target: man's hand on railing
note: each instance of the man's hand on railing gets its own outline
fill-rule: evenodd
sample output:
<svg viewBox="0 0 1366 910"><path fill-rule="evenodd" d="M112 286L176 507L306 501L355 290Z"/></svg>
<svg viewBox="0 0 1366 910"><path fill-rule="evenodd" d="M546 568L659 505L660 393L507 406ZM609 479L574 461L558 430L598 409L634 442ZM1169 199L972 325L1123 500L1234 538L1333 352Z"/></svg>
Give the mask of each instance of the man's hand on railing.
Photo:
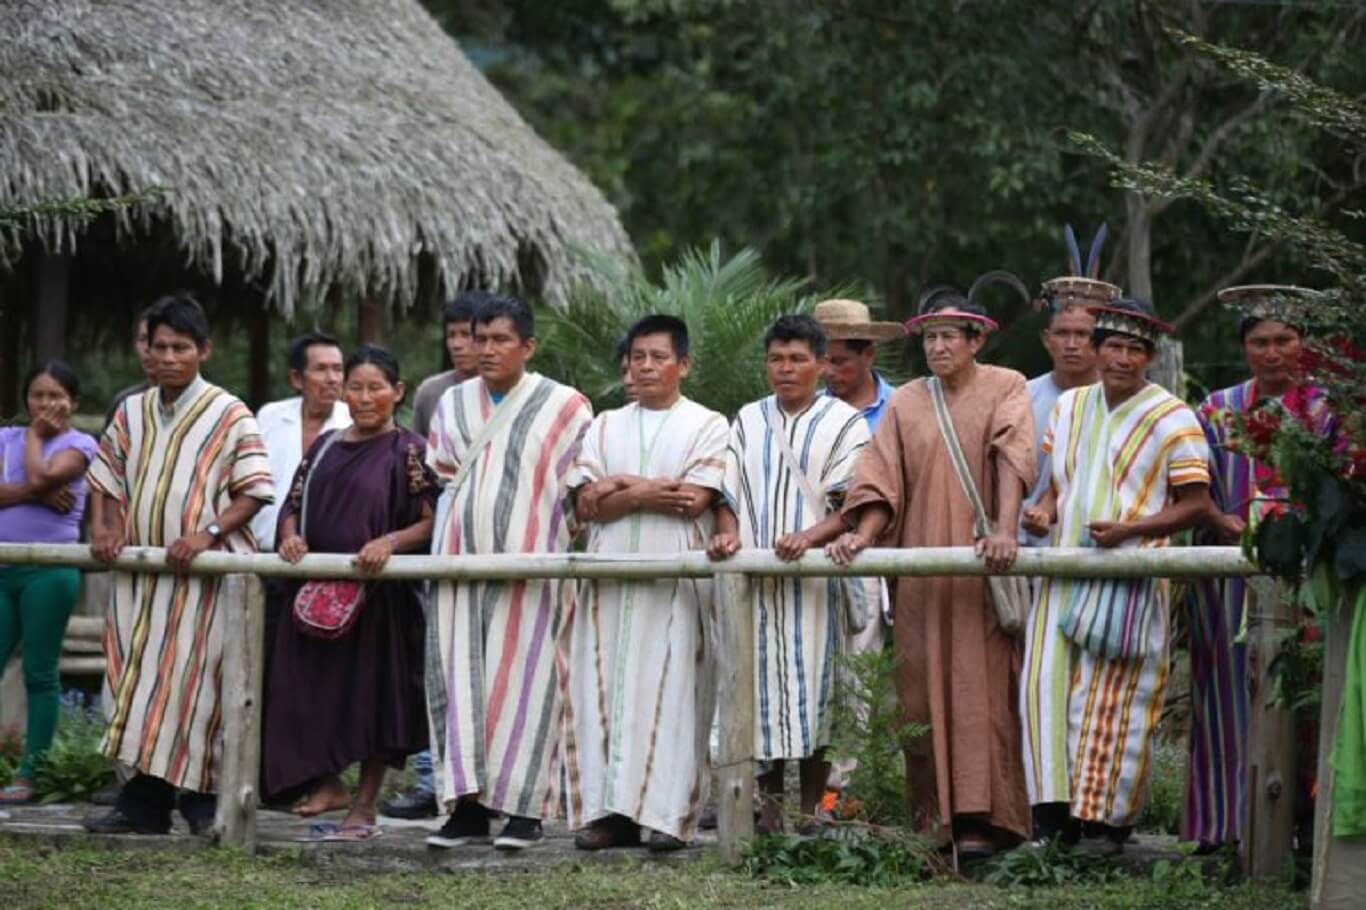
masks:
<svg viewBox="0 0 1366 910"><path fill-rule="evenodd" d="M988 569L994 573L1008 569L1014 563L1018 550L1018 542L1014 534L1006 531L998 531L976 541L974 547L976 554L984 559Z"/></svg>
<svg viewBox="0 0 1366 910"><path fill-rule="evenodd" d="M194 534L184 536L172 542L166 549L166 559L169 566L177 573L185 573L196 556L213 546L215 539L213 535L206 532L199 532Z"/></svg>
<svg viewBox="0 0 1366 910"><path fill-rule="evenodd" d="M720 561L728 558L738 552L741 545L737 534L729 531L723 531L713 535L707 547L707 553L710 559Z"/></svg>
<svg viewBox="0 0 1366 910"><path fill-rule="evenodd" d="M784 535L774 543L774 551L778 558L784 561L794 561L800 558L813 544L804 532L797 532Z"/></svg>
<svg viewBox="0 0 1366 910"><path fill-rule="evenodd" d="M1025 510L1021 520L1021 525L1026 532L1036 537L1041 537L1049 535L1054 517L1049 511L1040 506L1035 506Z"/></svg>
<svg viewBox="0 0 1366 910"><path fill-rule="evenodd" d="M856 530L843 533L826 547L826 554L836 565L848 565L858 553L867 548L871 542L864 534Z"/></svg>

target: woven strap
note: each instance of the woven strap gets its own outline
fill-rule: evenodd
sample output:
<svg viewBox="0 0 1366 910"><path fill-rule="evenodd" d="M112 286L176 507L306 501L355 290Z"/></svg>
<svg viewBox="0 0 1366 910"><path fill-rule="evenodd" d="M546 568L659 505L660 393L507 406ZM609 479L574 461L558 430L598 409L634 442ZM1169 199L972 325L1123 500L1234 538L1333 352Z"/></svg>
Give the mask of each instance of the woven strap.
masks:
<svg viewBox="0 0 1366 910"><path fill-rule="evenodd" d="M940 432L946 444L954 467L962 488L974 511L975 517L975 533L979 538L988 536L992 531L992 525L971 475L968 465L952 422L938 377L931 376L927 380Z"/></svg>
<svg viewBox="0 0 1366 910"><path fill-rule="evenodd" d="M781 428L775 430L765 414L765 422L778 444L781 456L795 476L804 493L807 505L817 524L826 517L824 511L825 497L802 469L800 461L788 442Z"/></svg>
<svg viewBox="0 0 1366 910"><path fill-rule="evenodd" d="M305 477L304 482L299 513L299 522L298 535L306 539L306 523L307 509L312 479L317 468L322 462L325 455L334 442L346 431L342 429L336 429L329 432L317 454L310 464L307 476Z"/></svg>

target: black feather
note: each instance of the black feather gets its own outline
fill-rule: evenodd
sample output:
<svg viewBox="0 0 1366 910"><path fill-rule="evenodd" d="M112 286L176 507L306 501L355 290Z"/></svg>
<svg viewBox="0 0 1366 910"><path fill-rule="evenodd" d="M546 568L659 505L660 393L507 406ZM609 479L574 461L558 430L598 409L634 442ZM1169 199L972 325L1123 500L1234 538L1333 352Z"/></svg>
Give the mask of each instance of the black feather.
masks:
<svg viewBox="0 0 1366 910"><path fill-rule="evenodd" d="M981 275L974 281L968 292L967 298L969 302L982 306L977 300L978 293L984 288L994 284L1003 284L1017 291L1026 304L1030 303L1031 296L1026 286L1022 280L1011 272L1004 270L992 270Z"/></svg>
<svg viewBox="0 0 1366 910"><path fill-rule="evenodd" d="M1075 233L1071 225L1067 223L1064 230L1064 237L1068 252L1071 275L1082 276L1082 266L1079 248Z"/></svg>
<svg viewBox="0 0 1366 910"><path fill-rule="evenodd" d="M1093 240L1089 252L1085 276L1094 280L1099 280L1101 251L1107 235L1107 225L1102 223Z"/></svg>

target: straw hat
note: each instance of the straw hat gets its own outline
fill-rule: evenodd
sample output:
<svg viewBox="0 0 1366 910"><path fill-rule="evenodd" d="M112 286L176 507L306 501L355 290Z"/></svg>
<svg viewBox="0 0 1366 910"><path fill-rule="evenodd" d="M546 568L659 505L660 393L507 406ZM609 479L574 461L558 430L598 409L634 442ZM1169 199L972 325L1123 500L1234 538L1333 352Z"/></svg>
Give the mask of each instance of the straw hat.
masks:
<svg viewBox="0 0 1366 910"><path fill-rule="evenodd" d="M906 333L902 325L894 322L871 322L869 307L860 302L846 299L831 299L820 302L814 307L813 316L820 323L829 340L863 340L875 342L888 341L903 337Z"/></svg>
<svg viewBox="0 0 1366 910"><path fill-rule="evenodd" d="M1105 305L1121 297L1122 291L1118 286L1099 280L1102 249L1107 236L1107 226L1102 224L1093 238L1084 267L1076 234L1070 224L1064 227L1064 238L1068 256L1068 264L1071 273L1043 282L1041 296L1035 306L1041 309L1046 306L1053 313L1061 312L1073 306L1087 308L1097 305Z"/></svg>

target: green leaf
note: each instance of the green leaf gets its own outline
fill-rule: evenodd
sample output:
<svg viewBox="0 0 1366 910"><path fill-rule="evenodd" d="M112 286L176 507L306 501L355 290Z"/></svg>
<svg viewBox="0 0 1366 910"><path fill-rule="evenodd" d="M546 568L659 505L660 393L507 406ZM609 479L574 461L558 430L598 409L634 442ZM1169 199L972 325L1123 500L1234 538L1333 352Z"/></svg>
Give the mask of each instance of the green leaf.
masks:
<svg viewBox="0 0 1366 910"><path fill-rule="evenodd" d="M1256 552L1259 564L1272 574L1286 578L1297 578L1301 575L1308 536L1307 529L1299 515L1284 514L1267 520L1257 529Z"/></svg>

